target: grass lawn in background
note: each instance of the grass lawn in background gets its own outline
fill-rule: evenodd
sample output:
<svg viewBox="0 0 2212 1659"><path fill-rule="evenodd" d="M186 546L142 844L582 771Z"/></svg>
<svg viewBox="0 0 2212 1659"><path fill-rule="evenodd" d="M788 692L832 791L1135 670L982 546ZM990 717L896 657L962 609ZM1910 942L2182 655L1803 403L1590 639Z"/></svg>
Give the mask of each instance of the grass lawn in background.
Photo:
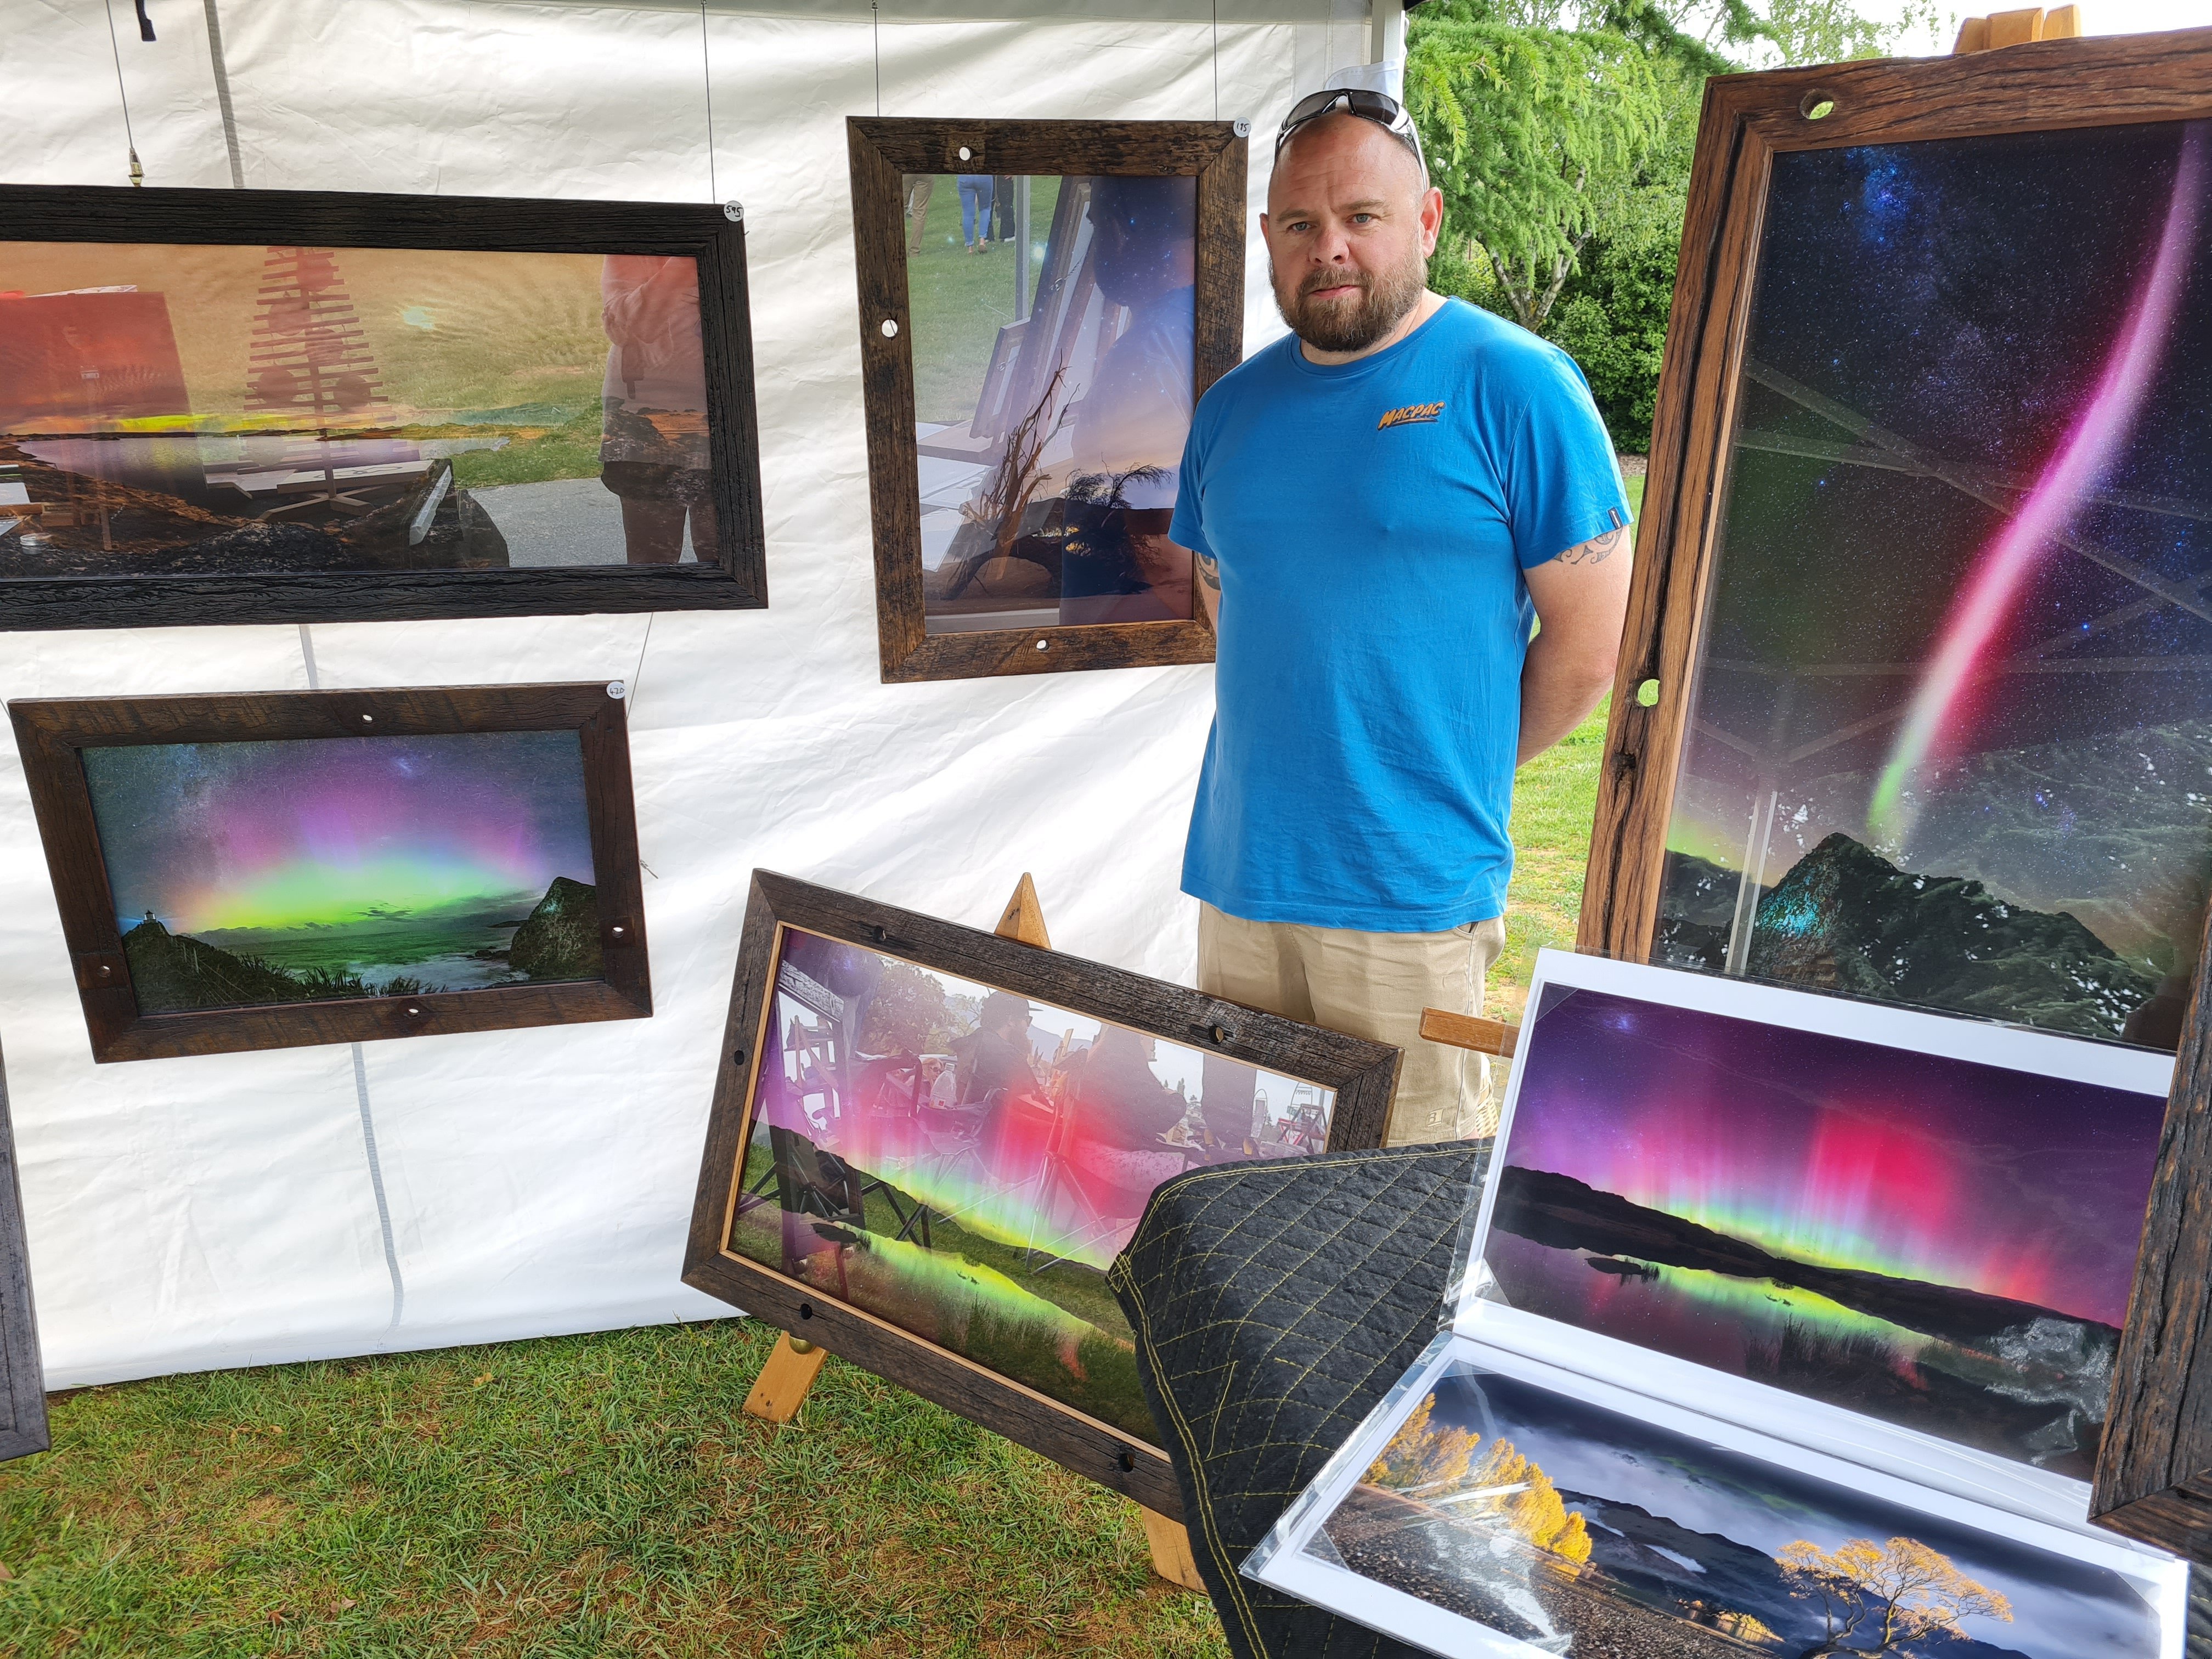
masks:
<svg viewBox="0 0 2212 1659"><path fill-rule="evenodd" d="M751 1322L732 1321L347 1361L188 1376L76 1392L53 1401L54 1451L0 1469L0 1654L203 1659L242 1656L666 1656L668 1659L848 1659L908 1655L1219 1659L1227 1653L1208 1603L1154 1578L1133 1504L865 1372L831 1359L794 1426L745 1418L738 1407L777 1333Z"/></svg>
<svg viewBox="0 0 2212 1659"><path fill-rule="evenodd" d="M981 255L969 252L961 240L962 222L957 178L947 175L934 179L919 253L908 255L908 270L917 417L922 422L967 425L973 421L999 329L1015 320L1015 275L1018 253L1012 243L991 241ZM1032 175L1028 282L1033 289L1058 198L1060 179Z"/></svg>
<svg viewBox="0 0 2212 1659"><path fill-rule="evenodd" d="M1208 1604L1153 1577L1133 1504L834 1358L793 1426L768 1425L738 1408L776 1333L736 1321L327 1363L187 1376L75 1392L53 1400L54 1451L0 1468L0 1655L199 1659L300 1655L368 1659L631 1654L702 1659L1224 1659L1227 1649ZM1516 851L1505 953L1489 982L1490 1012L1516 1020L1536 948L1573 942L1605 720L1604 710L1519 775L1512 823Z"/></svg>

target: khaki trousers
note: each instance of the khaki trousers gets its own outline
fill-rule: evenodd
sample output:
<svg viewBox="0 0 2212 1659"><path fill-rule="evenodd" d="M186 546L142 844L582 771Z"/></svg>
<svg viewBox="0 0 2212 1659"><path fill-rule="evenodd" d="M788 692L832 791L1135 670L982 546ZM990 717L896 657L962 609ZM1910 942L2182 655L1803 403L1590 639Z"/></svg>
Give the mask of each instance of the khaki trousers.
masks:
<svg viewBox="0 0 2212 1659"><path fill-rule="evenodd" d="M1491 1135L1496 1129L1496 1110L1487 1101L1488 1056L1421 1038L1418 1026L1425 1006L1480 1015L1486 974L1503 950L1505 926L1499 917L1438 933L1387 933L1245 921L1200 903L1198 988L1206 994L1401 1048L1403 1058L1386 1130L1385 1145L1402 1146Z"/></svg>

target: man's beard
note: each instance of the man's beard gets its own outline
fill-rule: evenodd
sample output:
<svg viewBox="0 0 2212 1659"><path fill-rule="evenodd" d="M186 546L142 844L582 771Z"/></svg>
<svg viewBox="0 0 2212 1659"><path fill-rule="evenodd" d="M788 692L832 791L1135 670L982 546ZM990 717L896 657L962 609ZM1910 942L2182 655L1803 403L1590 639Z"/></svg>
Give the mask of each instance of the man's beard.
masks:
<svg viewBox="0 0 2212 1659"><path fill-rule="evenodd" d="M1316 272L1304 280L1297 292L1286 301L1279 274L1270 273L1280 315L1296 335L1316 349L1331 352L1363 351L1388 335L1418 302L1426 287L1427 260L1417 252L1406 262L1394 270L1376 273L1355 270ZM1358 286L1363 291L1358 301L1312 303L1308 297L1315 289L1347 285Z"/></svg>

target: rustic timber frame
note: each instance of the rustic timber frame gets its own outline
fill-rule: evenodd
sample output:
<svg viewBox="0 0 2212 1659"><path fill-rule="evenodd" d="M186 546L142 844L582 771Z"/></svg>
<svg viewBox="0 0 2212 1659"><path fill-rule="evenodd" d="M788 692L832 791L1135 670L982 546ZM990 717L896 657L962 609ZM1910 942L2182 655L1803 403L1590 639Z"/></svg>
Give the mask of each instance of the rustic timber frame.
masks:
<svg viewBox="0 0 2212 1659"><path fill-rule="evenodd" d="M886 683L1213 660L1214 635L1201 614L1189 619L984 629L933 635L926 633L912 328L907 276L903 176L968 172L1037 175L1194 176L1197 180L1194 399L1242 359L1248 142L1241 123L1044 120L957 120L850 118L848 122L876 568L881 676Z"/></svg>
<svg viewBox="0 0 2212 1659"><path fill-rule="evenodd" d="M744 229L738 206L216 189L0 185L0 217L9 240L27 242L223 245L662 256L696 259L706 374L709 451L719 550L718 564L278 572L250 574L0 577L0 630L540 615L764 607L768 598Z"/></svg>
<svg viewBox="0 0 2212 1659"><path fill-rule="evenodd" d="M652 1006L623 689L593 682L534 685L17 701L9 704L96 1061L113 1061L651 1016ZM134 994L81 751L92 747L566 730L579 733L604 971L600 980L507 985L447 992L143 1013Z"/></svg>
<svg viewBox="0 0 2212 1659"><path fill-rule="evenodd" d="M42 1367L29 1275L19 1183L3 1068L0 1066L0 1364L5 1364L4 1377L0 1377L0 1455L2 1462L49 1449L50 1444Z"/></svg>
<svg viewBox="0 0 2212 1659"><path fill-rule="evenodd" d="M1700 637L1712 576L1773 155L1803 149L2212 118L2212 29L2106 38L2033 40L1953 58L1872 62L1713 78L1707 84L1661 381L1630 605L1612 702L1577 944L1583 951L1648 962L1657 919L1668 828L1704 644ZM2090 1518L2114 1531L2212 1563L2212 1014L2199 975L2183 1039L2090 1506Z"/></svg>
<svg viewBox="0 0 2212 1659"><path fill-rule="evenodd" d="M750 888L686 1254L684 1281L1012 1439L1174 1520L1182 1513L1174 1471L1164 1450L730 1249L760 1066L773 1048L774 976L786 927L799 929L1334 1090L1329 1151L1380 1146L1399 1053L1388 1046L1331 1033L1147 977L758 870Z"/></svg>
<svg viewBox="0 0 2212 1659"><path fill-rule="evenodd" d="M2107 1528L2183 1555L2201 1565L2212 1565L2212 1011L2201 972L2197 977L2173 1076L2126 1320L2114 1365L2113 1380L2091 1496L2090 1519Z"/></svg>
<svg viewBox="0 0 2212 1659"><path fill-rule="evenodd" d="M1872 61L1713 78L1707 82L1661 380L1628 614L1611 706L1577 948L1586 952L1650 961L1660 902L1666 837L1704 647L1700 637L1712 578L1773 155L1786 151L2197 119L2212 116L2212 29L2106 38L2045 40L1949 58Z"/></svg>

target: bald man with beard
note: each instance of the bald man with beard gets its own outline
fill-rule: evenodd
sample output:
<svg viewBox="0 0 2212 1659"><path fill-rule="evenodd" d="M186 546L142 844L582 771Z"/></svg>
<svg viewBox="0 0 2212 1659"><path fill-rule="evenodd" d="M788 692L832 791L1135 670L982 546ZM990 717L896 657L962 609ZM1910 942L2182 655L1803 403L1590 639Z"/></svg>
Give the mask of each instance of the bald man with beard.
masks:
<svg viewBox="0 0 2212 1659"><path fill-rule="evenodd" d="M1609 441L1581 372L1565 353L1501 318L1426 288L1443 213L1405 111L1379 94L1330 92L1300 101L1283 126L1262 225L1276 300L1291 333L1223 377L1200 402L1184 454L1170 538L1194 553L1200 596L1218 631L1217 708L1189 831L1182 886L1200 901L1200 984L1208 993L1399 1046L1405 1054L1386 1138L1397 1146L1492 1133L1484 1060L1418 1036L1425 1006L1480 1013L1486 974L1503 947L1514 769L1575 729L1611 684L1625 612L1631 554L1628 505Z"/></svg>

